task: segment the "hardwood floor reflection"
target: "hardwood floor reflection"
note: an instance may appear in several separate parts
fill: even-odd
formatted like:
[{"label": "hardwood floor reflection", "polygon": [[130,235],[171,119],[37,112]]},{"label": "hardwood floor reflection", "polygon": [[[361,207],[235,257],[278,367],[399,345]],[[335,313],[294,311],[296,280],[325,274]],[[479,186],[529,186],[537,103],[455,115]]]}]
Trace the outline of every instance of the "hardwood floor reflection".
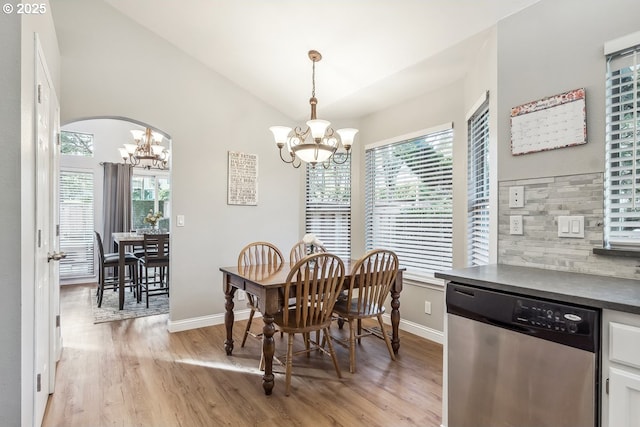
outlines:
[{"label": "hardwood floor reflection", "polygon": [[[284,396],[284,367],[274,364],[276,383],[273,395],[264,396],[259,369],[260,343],[256,340],[248,340],[245,348],[240,348],[244,321],[234,327],[235,348],[233,356],[227,357],[224,350],[224,324],[177,333],[168,333],[166,326],[167,314],[93,325],[89,298],[94,296],[95,288],[87,285],[64,286],[61,292],[63,353],[57,368],[56,391],[49,398],[43,427],[130,426],[289,426],[440,426],[441,415],[442,375],[442,346],[401,330],[400,354],[396,362],[391,361],[383,341],[364,340],[358,351],[358,372],[350,375],[348,349],[335,346],[343,375],[342,381],[336,378],[331,359],[320,353],[294,359],[293,391],[291,397]],[[276,335],[276,354],[286,353],[286,340]],[[348,327],[341,331],[333,327],[334,332],[348,334]],[[259,319],[252,328],[260,329],[262,323]]]}]

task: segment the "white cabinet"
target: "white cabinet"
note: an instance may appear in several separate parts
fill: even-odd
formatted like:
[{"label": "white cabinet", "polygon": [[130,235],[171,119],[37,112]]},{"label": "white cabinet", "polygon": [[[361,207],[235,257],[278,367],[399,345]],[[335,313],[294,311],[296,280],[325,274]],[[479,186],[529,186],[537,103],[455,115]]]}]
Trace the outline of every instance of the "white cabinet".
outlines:
[{"label": "white cabinet", "polygon": [[602,367],[602,427],[640,427],[640,315],[604,310],[603,314]]}]

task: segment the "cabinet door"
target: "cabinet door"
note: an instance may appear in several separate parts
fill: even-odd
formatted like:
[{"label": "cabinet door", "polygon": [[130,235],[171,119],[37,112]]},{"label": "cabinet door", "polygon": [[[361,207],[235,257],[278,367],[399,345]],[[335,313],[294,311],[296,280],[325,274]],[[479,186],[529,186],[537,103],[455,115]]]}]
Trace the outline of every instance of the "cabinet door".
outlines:
[{"label": "cabinet door", "polygon": [[640,375],[633,372],[617,368],[611,367],[609,373],[610,373],[609,382],[609,426],[624,427],[640,427]]}]

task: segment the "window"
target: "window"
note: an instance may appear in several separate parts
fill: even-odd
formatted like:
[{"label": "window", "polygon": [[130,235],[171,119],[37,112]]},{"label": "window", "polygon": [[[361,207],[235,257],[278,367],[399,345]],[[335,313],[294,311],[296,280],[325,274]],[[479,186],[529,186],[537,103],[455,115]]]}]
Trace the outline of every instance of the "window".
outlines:
[{"label": "window", "polygon": [[93,157],[93,150],[94,136],[91,134],[82,133],[66,131],[62,131],[60,134],[61,150],[61,154],[88,157]]},{"label": "window", "polygon": [[[342,164],[331,163],[326,169],[318,164],[315,168],[307,163],[306,176],[306,186],[305,227],[306,233],[313,233],[322,241],[326,249],[342,258],[348,259],[351,255],[351,166],[351,156]],[[335,154],[336,160],[341,161],[345,160],[346,154]]]},{"label": "window", "polygon": [[433,272],[450,269],[452,262],[452,153],[453,131],[449,124],[439,128],[421,132],[421,136],[413,137],[390,143],[375,144],[366,148],[365,209],[365,236],[367,249],[380,248],[396,251],[402,266],[409,272],[424,276],[432,276]]},{"label": "window", "polygon": [[629,245],[640,246],[640,45],[624,51],[607,55],[606,93],[606,144],[605,187],[605,246],[610,247]]},{"label": "window", "polygon": [[92,172],[81,172],[69,170],[61,170],[59,186],[60,196],[60,250],[68,255],[60,261],[60,278],[69,278],[89,277],[94,275],[94,203],[93,199],[94,191],[93,185],[94,177]]},{"label": "window", "polygon": [[169,227],[170,223],[169,219],[171,214],[170,209],[170,184],[168,175],[134,174],[132,178],[132,229],[148,228],[149,224],[144,223],[143,219],[148,214],[150,210],[154,212],[162,212],[163,217],[159,222],[159,228],[169,231]]},{"label": "window", "polygon": [[472,266],[488,264],[489,258],[489,195],[490,191],[489,168],[489,104],[487,98],[479,109],[474,112],[468,121],[468,208],[468,265]]}]

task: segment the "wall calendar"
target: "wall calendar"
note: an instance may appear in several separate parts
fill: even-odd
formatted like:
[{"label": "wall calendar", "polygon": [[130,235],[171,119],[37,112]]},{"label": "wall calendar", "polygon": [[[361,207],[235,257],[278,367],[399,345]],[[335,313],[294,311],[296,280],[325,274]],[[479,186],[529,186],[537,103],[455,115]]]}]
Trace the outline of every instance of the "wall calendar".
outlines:
[{"label": "wall calendar", "polygon": [[586,123],[585,88],[580,88],[515,107],[511,109],[511,147],[512,155],[520,155],[535,152],[555,149],[577,145],[586,144]]},{"label": "wall calendar", "polygon": [[258,201],[258,184],[257,180],[258,176],[258,155],[252,154],[228,151],[228,198],[227,203],[230,205],[257,205]]}]

